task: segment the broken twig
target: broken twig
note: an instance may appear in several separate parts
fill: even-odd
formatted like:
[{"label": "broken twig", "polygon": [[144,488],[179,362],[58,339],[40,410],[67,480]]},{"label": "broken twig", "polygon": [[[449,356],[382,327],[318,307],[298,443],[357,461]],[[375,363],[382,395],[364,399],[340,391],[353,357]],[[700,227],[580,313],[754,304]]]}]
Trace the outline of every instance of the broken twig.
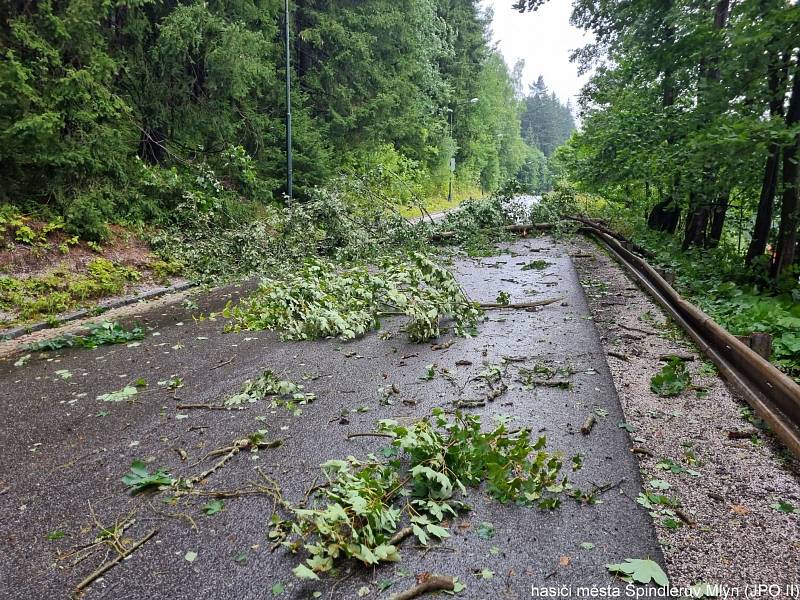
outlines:
[{"label": "broken twig", "polygon": [[120,553],[113,559],[105,563],[84,579],[76,586],[75,591],[76,595],[91,584],[109,570],[129,556],[159,532],[155,529],[146,534],[144,538],[133,544],[130,549]]},{"label": "broken twig", "polygon": [[455,580],[451,577],[433,575],[429,573],[424,573],[417,577],[418,582],[415,586],[397,594],[392,595],[389,600],[411,600],[429,592],[446,590],[447,591],[453,591],[455,587]]},{"label": "broken twig", "polygon": [[588,435],[591,431],[596,422],[596,417],[591,413],[586,419],[581,428],[581,433],[584,435]]},{"label": "broken twig", "polygon": [[559,297],[557,298],[547,299],[531,302],[506,304],[494,303],[482,303],[478,306],[484,310],[499,309],[528,309],[548,305],[564,300],[564,297]]}]

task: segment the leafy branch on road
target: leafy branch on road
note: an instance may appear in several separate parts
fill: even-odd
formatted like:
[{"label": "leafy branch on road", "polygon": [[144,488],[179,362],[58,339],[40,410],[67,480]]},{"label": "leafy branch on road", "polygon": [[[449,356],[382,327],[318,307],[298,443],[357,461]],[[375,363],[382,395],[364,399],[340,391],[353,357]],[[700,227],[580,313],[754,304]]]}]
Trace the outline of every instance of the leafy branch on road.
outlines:
[{"label": "leafy branch on road", "polygon": [[141,326],[137,325],[128,330],[123,327],[119,322],[104,321],[87,325],[88,333],[82,335],[66,334],[58,337],[29,344],[24,348],[31,351],[45,351],[77,346],[91,349],[104,345],[127,343],[144,339],[145,331]]},{"label": "leafy branch on road", "polygon": [[454,419],[449,421],[439,408],[432,415],[405,427],[392,419],[379,421],[379,432],[394,438],[384,453],[390,460],[380,462],[373,454],[364,462],[351,456],[343,460],[330,460],[321,466],[328,483],[316,487],[317,497],[312,507],[286,505],[289,514],[284,518],[277,514],[272,516],[269,537],[295,553],[302,549],[310,555],[292,571],[300,579],[318,579],[318,574],[333,570],[335,559],[354,558],[367,565],[400,560],[398,545],[407,535],[414,535],[421,545],[449,537],[446,521],[469,508],[464,501],[468,489],[485,484],[490,495],[500,502],[515,502],[544,509],[554,509],[560,505],[559,494],[570,487],[562,471],[562,457],[545,450],[546,439],[543,435],[533,442],[528,429],[510,432],[503,421],[489,432],[482,432],[480,417],[456,412]]},{"label": "leafy branch on road", "polygon": [[226,331],[257,330],[265,329],[279,331],[285,340],[306,340],[327,337],[353,339],[379,327],[381,317],[391,313],[408,316],[404,329],[412,341],[421,342],[439,337],[441,320],[448,316],[453,318],[457,334],[466,336],[474,332],[481,312],[478,306],[467,298],[451,273],[422,254],[415,252],[404,258],[383,258],[376,270],[364,265],[340,269],[332,262],[320,259],[308,259],[300,269],[279,279],[265,278],[256,292],[236,306],[227,306],[222,315],[230,319]]}]

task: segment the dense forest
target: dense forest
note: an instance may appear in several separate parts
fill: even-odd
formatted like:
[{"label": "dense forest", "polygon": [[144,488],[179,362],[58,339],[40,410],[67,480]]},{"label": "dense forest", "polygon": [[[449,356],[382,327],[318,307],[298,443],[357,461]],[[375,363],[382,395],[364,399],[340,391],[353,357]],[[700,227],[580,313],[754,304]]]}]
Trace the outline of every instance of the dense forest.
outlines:
[{"label": "dense forest", "polygon": [[[655,261],[676,274],[679,289],[730,330],[741,335],[764,331],[775,337],[774,357],[791,373],[800,374],[800,198],[800,5],[786,0],[614,0],[606,1],[574,0],[571,23],[591,33],[594,42],[575,51],[572,58],[582,72],[593,72],[580,97],[581,130],[555,153],[567,181],[560,188],[561,198],[583,197],[573,208],[596,213],[656,252]],[[521,10],[536,10],[546,0],[527,0],[514,5]]]},{"label": "dense forest", "polygon": [[[284,6],[283,0],[249,0],[197,2],[77,0],[10,1],[0,5],[0,203],[46,218],[63,217],[66,231],[97,242],[108,236],[107,223],[148,224],[170,223],[213,213],[256,214],[261,206],[281,206],[286,189]],[[402,204],[447,196],[451,158],[455,158],[454,196],[492,191],[508,180],[519,179],[524,190],[539,191],[551,185],[548,156],[574,127],[568,110],[539,83],[527,98],[490,39],[490,18],[474,0],[345,1],[301,0],[289,4],[295,198],[303,202],[338,178],[368,179]],[[546,122],[559,112],[557,127]]]},{"label": "dense forest", "polygon": [[[581,0],[575,2],[572,23],[591,32],[596,42],[576,52],[574,58],[582,70],[597,69],[581,97],[582,130],[560,154],[572,180],[585,189],[646,213],[649,227],[681,236],[683,248],[716,248],[724,238],[744,235],[747,247],[742,254],[742,265],[752,265],[775,278],[788,271],[798,257],[798,154],[800,118],[800,85],[798,51],[800,44],[800,7],[786,0],[652,0],[596,2]],[[536,9],[542,2],[538,0],[517,3],[518,9]]]}]

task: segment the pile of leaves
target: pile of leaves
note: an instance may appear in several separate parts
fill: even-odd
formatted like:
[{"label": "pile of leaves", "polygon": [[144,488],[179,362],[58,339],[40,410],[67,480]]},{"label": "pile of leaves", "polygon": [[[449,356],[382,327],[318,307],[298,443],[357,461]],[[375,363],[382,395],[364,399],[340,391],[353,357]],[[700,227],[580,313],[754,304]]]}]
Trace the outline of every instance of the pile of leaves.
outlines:
[{"label": "pile of leaves", "polygon": [[561,455],[547,453],[545,436],[533,442],[527,429],[510,432],[502,418],[494,429],[482,433],[480,417],[458,413],[450,422],[439,408],[428,418],[403,426],[392,420],[379,421],[379,430],[393,439],[384,454],[389,460],[381,461],[371,454],[365,463],[349,456],[346,460],[332,460],[321,465],[328,483],[320,487],[312,508],[283,505],[289,513],[285,519],[276,514],[272,516],[269,537],[294,552],[305,550],[310,556],[294,569],[294,574],[303,579],[318,579],[318,574],[330,571],[336,558],[354,558],[368,565],[399,560],[397,534],[407,522],[420,544],[427,545],[432,540],[449,537],[446,521],[469,508],[462,500],[468,488],[485,484],[490,495],[501,502],[513,502],[552,510],[560,504],[559,494],[570,487],[562,471]]},{"label": "pile of leaves", "polygon": [[270,370],[266,370],[258,378],[246,380],[238,392],[224,400],[224,406],[238,406],[245,403],[252,403],[257,402],[268,396],[273,396],[273,408],[280,405],[298,414],[300,410],[298,406],[311,403],[317,398],[313,393],[303,392],[303,386],[288,380],[281,380]]},{"label": "pile of leaves", "polygon": [[137,325],[128,330],[122,327],[119,322],[104,321],[100,323],[95,323],[87,325],[89,333],[81,335],[66,334],[58,337],[26,345],[26,350],[39,351],[55,350],[67,347],[82,347],[92,349],[102,345],[126,343],[144,339],[145,331],[141,326]]},{"label": "pile of leaves", "polygon": [[412,341],[423,342],[440,336],[440,321],[445,317],[452,317],[458,335],[468,335],[475,331],[481,313],[480,308],[466,297],[451,273],[420,253],[415,252],[404,258],[391,257],[378,261],[379,267],[373,270],[364,265],[340,269],[332,262],[320,259],[308,259],[302,267],[280,279],[272,278],[264,279],[256,292],[236,306],[228,305],[222,313],[229,320],[226,331],[255,330],[272,330],[280,332],[284,340],[305,340],[329,337],[352,339],[380,326],[380,316],[399,314],[409,317],[404,329]]}]

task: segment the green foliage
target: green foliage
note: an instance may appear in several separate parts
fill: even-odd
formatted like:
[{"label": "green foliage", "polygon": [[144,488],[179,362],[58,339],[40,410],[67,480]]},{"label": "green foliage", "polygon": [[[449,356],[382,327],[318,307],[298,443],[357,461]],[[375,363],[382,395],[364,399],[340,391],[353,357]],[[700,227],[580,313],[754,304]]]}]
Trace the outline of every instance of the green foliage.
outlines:
[{"label": "green foliage", "polygon": [[651,378],[650,390],[662,397],[670,397],[680,395],[685,389],[691,385],[691,377],[684,362],[678,357],[671,357],[668,362],[656,375]]},{"label": "green foliage", "polygon": [[523,204],[513,199],[517,192],[513,186],[512,188],[503,188],[489,198],[462,202],[458,209],[447,214],[433,229],[433,236],[440,232],[447,232],[447,237],[443,241],[448,243],[457,244],[465,249],[470,256],[491,256],[497,252],[495,243],[507,238],[503,231],[503,226],[525,219]]},{"label": "green foliage", "polygon": [[393,437],[387,455],[394,457],[384,464],[371,457],[367,463],[350,456],[347,460],[331,460],[321,466],[329,483],[318,492],[319,497],[311,508],[287,506],[288,516],[285,520],[273,514],[269,536],[294,552],[303,549],[311,556],[292,571],[301,579],[318,579],[318,574],[333,570],[335,559],[354,558],[367,565],[399,560],[400,556],[391,539],[405,522],[409,523],[414,535],[422,545],[450,536],[445,522],[467,508],[462,500],[467,488],[486,484],[490,495],[502,502],[513,501],[551,510],[559,505],[558,494],[566,488],[566,477],[561,475],[561,458],[544,450],[546,439],[542,437],[532,444],[529,430],[510,433],[503,423],[483,433],[479,416],[457,414],[450,422],[439,409],[432,417],[404,426],[390,420],[381,421],[379,430]]},{"label": "green foliage", "polygon": [[161,469],[151,474],[144,463],[139,460],[134,460],[131,465],[130,472],[123,477],[122,481],[134,494],[142,491],[148,488],[160,486],[170,486],[176,481]]},{"label": "green foliage", "polygon": [[56,315],[83,303],[88,300],[120,293],[130,283],[137,281],[140,275],[136,270],[116,264],[104,258],[96,258],[86,264],[86,274],[76,274],[63,269],[58,269],[46,274],[22,278],[0,275],[0,309],[17,312],[20,320],[29,320],[39,317]]},{"label": "green foliage", "polygon": [[530,86],[529,94],[524,100],[524,108],[521,119],[522,136],[529,145],[537,149],[546,157],[551,157],[555,150],[567,140],[575,129],[575,125],[570,100],[563,106],[553,91],[549,93],[543,77],[539,76],[536,82]]},{"label": "green foliage", "polygon": [[547,261],[539,259],[540,260],[535,260],[528,263],[522,266],[521,269],[522,271],[537,270],[541,270],[545,269],[551,265],[551,263]]},{"label": "green foliage", "polygon": [[258,402],[268,396],[276,396],[272,403],[273,407],[281,405],[297,414],[300,412],[299,405],[305,405],[314,401],[316,397],[313,393],[302,392],[303,386],[288,380],[279,380],[272,371],[266,370],[258,378],[246,380],[237,393],[224,400],[224,406],[236,406],[246,403]]},{"label": "green foliage", "polygon": [[[29,7],[12,3],[1,8],[3,61],[0,65],[0,202],[12,202],[24,212],[43,209],[63,218],[66,232],[97,243],[108,238],[110,222],[168,227],[156,242],[161,252],[180,260],[194,276],[219,277],[227,260],[246,275],[268,240],[264,230],[245,226],[269,220],[260,211],[280,207],[284,190],[283,88],[280,2],[189,3],[103,2],[96,0],[41,1]],[[403,4],[384,0],[341,4],[298,3],[292,7],[293,113],[295,197],[303,202],[344,174],[391,199],[397,208],[445,194],[451,155],[457,158],[456,187],[489,191],[518,174],[531,189],[543,183],[543,166],[520,136],[520,109],[515,80],[498,52],[489,46],[488,20],[476,1],[410,0]],[[250,215],[224,225],[215,213],[210,230],[219,236],[221,256],[217,261],[204,229],[185,226],[196,217],[247,205]],[[29,244],[31,232],[21,228],[19,238]],[[201,265],[205,257],[217,264],[208,271]],[[368,193],[356,202],[372,201]]]},{"label": "green foliage", "polygon": [[203,506],[203,510],[206,515],[212,516],[220,512],[224,509],[224,501],[218,499],[210,502]]},{"label": "green foliage", "polygon": [[626,581],[644,584],[652,583],[660,587],[664,587],[670,585],[667,576],[657,563],[648,559],[633,559],[627,558],[624,563],[614,564],[607,564],[606,567],[610,573],[618,576]]},{"label": "green foliage", "polygon": [[25,349],[32,351],[55,350],[67,347],[79,346],[92,349],[102,345],[126,343],[138,340],[144,339],[145,335],[144,329],[137,325],[128,330],[124,329],[119,322],[102,321],[104,322],[88,324],[89,334],[79,335],[66,334],[62,336],[28,344]]},{"label": "green foliage", "polygon": [[751,271],[743,270],[740,265],[740,257],[735,248],[726,244],[712,251],[691,250],[683,251],[675,241],[664,235],[634,231],[637,241],[656,251],[655,265],[674,272],[676,289],[734,335],[748,335],[754,332],[766,332],[773,335],[773,362],[790,375],[800,378],[800,287],[796,284],[785,289],[771,287],[768,282],[756,275],[757,266]]},{"label": "green foliage", "polygon": [[414,253],[406,259],[387,258],[379,262],[380,268],[376,271],[366,266],[339,268],[333,263],[318,259],[308,259],[300,269],[280,279],[264,279],[256,292],[235,306],[227,306],[222,315],[231,319],[225,330],[232,331],[265,329],[279,331],[284,339],[295,340],[335,337],[352,339],[380,326],[380,316],[387,311],[395,311],[408,317],[404,329],[411,340],[421,342],[436,338],[440,332],[440,320],[447,316],[453,317],[457,334],[467,335],[475,329],[481,311],[464,294],[451,274],[420,253]]},{"label": "green foliage", "polygon": [[[689,0],[671,0],[667,2],[577,1],[573,3],[572,22],[592,33],[593,42],[574,54],[582,69],[595,71],[580,97],[582,127],[556,155],[557,162],[582,191],[599,193],[630,211],[631,221],[647,220],[653,229],[672,232],[683,238],[683,247],[712,248],[735,237],[756,244],[741,251],[740,264],[760,263],[762,273],[785,274],[796,283],[796,267],[791,267],[798,227],[793,206],[797,203],[797,151],[800,92],[795,30],[800,26],[800,11],[795,3],[776,0],[698,4]],[[749,75],[740,77],[743,67]]]}]

